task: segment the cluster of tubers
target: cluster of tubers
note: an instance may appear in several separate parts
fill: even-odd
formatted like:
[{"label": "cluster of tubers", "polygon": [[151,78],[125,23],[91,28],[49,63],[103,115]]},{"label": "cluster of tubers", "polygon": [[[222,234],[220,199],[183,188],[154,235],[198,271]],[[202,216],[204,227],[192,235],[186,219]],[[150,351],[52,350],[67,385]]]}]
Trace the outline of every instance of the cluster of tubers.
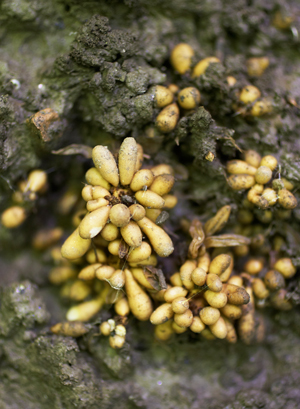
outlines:
[{"label": "cluster of tubers", "polygon": [[[87,185],[82,189],[82,196],[86,203],[86,213],[77,228],[62,246],[62,255],[67,259],[72,260],[82,257],[90,248],[92,241],[101,238],[108,243],[108,252],[117,258],[124,259],[131,265],[149,260],[153,249],[160,257],[168,257],[173,251],[173,244],[171,239],[165,231],[155,223],[163,208],[173,208],[176,204],[176,198],[169,194],[174,184],[173,169],[168,165],[163,164],[149,169],[141,169],[143,161],[143,151],[141,146],[136,143],[134,138],[129,137],[124,139],[118,154],[118,164],[110,151],[104,146],[96,146],[93,150],[92,155],[95,166],[87,171],[86,176]],[[142,239],[145,235],[148,241]]]},{"label": "cluster of tubers", "polygon": [[[180,74],[190,78],[192,82],[203,75],[206,71],[210,64],[221,64],[220,59],[214,56],[207,57],[195,63],[195,53],[193,49],[189,44],[183,43],[179,43],[172,49],[170,60],[175,71]],[[260,117],[273,112],[272,100],[267,97],[261,97],[261,92],[255,85],[248,84],[235,93],[237,99],[233,104],[233,108],[238,114],[245,115],[250,115],[256,117]],[[200,94],[198,90],[192,86],[181,91],[178,95],[178,102],[181,107],[185,109],[194,109],[200,102]],[[268,57],[251,57],[246,62],[246,69],[249,76],[253,78],[260,77],[268,67],[270,62]],[[194,95],[197,91],[198,98],[189,95],[189,100],[196,101],[190,106],[182,106],[180,102],[180,93],[188,94],[187,90],[193,90]],[[169,116],[176,127],[175,118],[179,119],[179,110],[175,102],[170,109]],[[227,80],[229,87],[236,87],[237,79],[229,74]],[[168,111],[160,113],[165,118]],[[168,87],[173,90],[175,85],[173,83]],[[163,132],[160,128],[160,123],[157,124],[158,129]],[[173,128],[164,132],[170,132]],[[172,110],[172,116],[170,113]]]},{"label": "cluster of tubers", "polygon": [[[157,259],[152,258],[152,262],[141,263],[134,266],[127,262],[122,268],[116,268],[116,261],[107,256],[107,251],[102,240],[102,248],[96,249],[99,259],[91,250],[86,257],[89,264],[78,272],[75,263],[79,260],[67,260],[61,257],[56,248],[52,250],[52,256],[61,264],[50,272],[50,281],[55,284],[63,284],[61,292],[62,296],[81,302],[68,310],[66,323],[59,323],[51,328],[54,333],[72,336],[80,336],[87,331],[84,323],[88,321],[103,308],[114,307],[115,316],[100,325],[100,334],[109,337],[109,343],[112,348],[121,348],[125,344],[127,319],[130,313],[141,321],[150,321],[155,327],[155,338],[165,342],[175,334],[181,334],[189,330],[209,340],[224,339],[231,343],[237,342],[238,337],[246,344],[261,342],[265,334],[265,325],[262,317],[256,310],[269,305],[276,309],[287,310],[293,307],[288,299],[284,281],[294,276],[296,270],[289,258],[279,258],[269,272],[264,269],[264,262],[259,258],[249,258],[240,274],[234,267],[234,253],[229,247],[239,248],[244,243],[250,243],[249,239],[234,234],[214,235],[227,224],[231,210],[230,206],[224,206],[210,219],[203,225],[198,221],[191,222],[190,231],[193,239],[190,245],[188,259],[181,265],[180,269],[169,277],[168,284],[162,284],[161,289],[153,284],[153,271],[155,278]],[[73,331],[76,324],[78,329],[78,335]]]},{"label": "cluster of tubers", "polygon": [[[264,334],[264,322],[260,326],[241,323],[249,308],[249,303],[253,303],[250,298],[251,294],[250,290],[244,283],[243,279],[234,272],[234,257],[230,249],[226,252],[226,247],[238,246],[243,242],[248,242],[247,238],[232,234],[213,236],[224,227],[228,220],[231,210],[230,206],[223,206],[215,216],[207,221],[204,226],[198,221],[192,221],[189,231],[193,239],[189,248],[189,257],[180,268],[178,272],[173,274],[170,278],[170,287],[164,291],[164,303],[155,310],[149,320],[156,325],[155,334],[157,339],[166,340],[170,338],[173,333],[181,333],[186,332],[188,328],[195,333],[199,333],[208,340],[219,339],[225,339],[231,343],[235,343],[239,334],[241,339],[246,340],[245,333],[251,332],[251,343],[261,341]],[[254,315],[254,304],[251,308]],[[256,322],[256,315],[253,322]]]},{"label": "cluster of tubers", "polygon": [[109,336],[109,342],[111,347],[115,349],[119,349],[120,348],[124,345],[126,337],[126,328],[124,325],[120,324],[116,324],[115,320],[111,319],[107,321],[102,322],[99,328],[101,334],[105,336]]},{"label": "cluster of tubers", "polygon": [[[56,285],[62,285],[61,296],[81,303],[71,308],[66,315],[69,322],[88,321],[105,305],[113,305],[119,317],[126,317],[130,311],[140,320],[148,320],[152,312],[152,303],[150,297],[136,281],[136,277],[143,274],[143,265],[155,267],[157,263],[157,256],[168,257],[173,251],[173,243],[168,234],[155,223],[164,209],[173,208],[177,202],[176,197],[170,194],[175,181],[173,168],[165,163],[148,169],[142,168],[143,160],[143,148],[136,143],[134,138],[125,138],[119,150],[117,161],[109,150],[103,146],[97,146],[93,149],[92,156],[95,167],[88,170],[86,174],[87,183],[82,191],[82,196],[86,203],[86,210],[80,212],[81,217],[76,217],[77,228],[62,245],[61,255],[55,247],[51,253],[57,265],[50,271],[49,280]],[[109,342],[114,348],[121,347],[121,335],[112,328]],[[101,326],[101,333],[108,335],[107,326]],[[60,326],[53,326],[54,332],[61,333]],[[66,334],[66,325],[62,330]],[[85,301],[88,296],[92,300]],[[72,326],[70,332],[75,333]],[[126,338],[123,334],[123,344]]]},{"label": "cluster of tubers", "polygon": [[[173,168],[165,164],[143,168],[143,148],[132,138],[125,138],[116,157],[104,146],[96,146],[91,154],[95,166],[86,171],[86,184],[80,192],[85,204],[72,218],[76,229],[65,241],[61,248],[54,245],[63,237],[63,230],[59,227],[38,231],[32,241],[34,249],[44,251],[50,248],[55,267],[50,271],[49,279],[52,284],[61,286],[61,297],[75,303],[67,312],[67,321],[55,324],[51,329],[53,333],[74,337],[83,336],[94,326],[87,323],[102,309],[114,308],[114,315],[99,326],[100,334],[108,337],[110,346],[116,349],[124,347],[126,339],[126,327],[130,313],[139,321],[150,321],[155,327],[154,333],[157,340],[165,341],[188,330],[209,340],[224,339],[233,344],[240,338],[246,345],[264,340],[265,324],[259,310],[268,306],[281,310],[290,310],[293,306],[289,298],[286,282],[295,275],[296,269],[291,259],[279,256],[267,267],[266,257],[248,256],[253,240],[243,235],[231,234],[216,235],[227,223],[231,210],[230,206],[224,206],[203,225],[198,219],[190,224],[189,231],[192,237],[186,261],[180,267],[178,272],[169,271],[167,282],[162,271],[157,268],[157,256],[168,257],[173,251],[173,244],[168,234],[156,223],[164,209],[172,209],[178,200],[170,193],[175,181]],[[244,160],[232,160],[227,163],[228,183],[233,189],[250,188],[247,199],[250,204],[265,209],[278,203],[286,210],[294,208],[297,203],[290,190],[294,186],[284,178],[272,179],[273,173],[278,165],[275,156],[269,155],[262,158],[257,152],[249,150],[244,153]],[[27,195],[32,200],[46,187],[47,179],[42,177],[44,171],[33,171],[21,191],[20,199]],[[76,195],[68,192],[59,204],[60,212],[65,213],[76,201]],[[245,223],[246,216],[239,213],[237,218]],[[247,257],[242,269],[239,260],[243,257]],[[233,265],[238,259],[238,268]]]},{"label": "cluster of tubers", "polygon": [[259,89],[255,86],[249,84],[249,85],[245,86],[238,95],[238,103],[233,105],[234,110],[239,114],[244,115],[250,115],[256,117],[260,117],[272,113],[273,111],[272,99],[267,97],[261,98],[261,93]]},{"label": "cluster of tubers", "polygon": [[[199,90],[194,86],[186,87],[180,90],[176,84],[171,84],[166,87],[159,85],[152,88],[150,92],[152,93],[155,104],[157,108],[163,108],[156,118],[155,125],[158,131],[163,134],[169,133],[175,129],[180,117],[180,109],[184,116],[196,108],[202,99]],[[188,44],[182,43],[178,43],[173,49],[171,53],[170,61],[175,71],[182,75],[190,72],[194,56],[194,50]],[[211,63],[220,63],[219,59],[215,57],[207,57],[196,64],[191,75],[191,79],[201,76]]]},{"label": "cluster of tubers", "polygon": [[244,267],[244,272],[240,275],[248,284],[251,287],[256,305],[260,308],[265,308],[266,306],[270,306],[276,309],[286,311],[292,309],[293,305],[289,299],[286,287],[286,280],[292,278],[296,273],[296,269],[290,258],[279,258],[274,263],[271,270],[264,268],[264,262],[260,259],[252,259],[248,260]]},{"label": "cluster of tubers", "polygon": [[[194,87],[187,87],[181,90],[174,84],[171,84],[167,87],[159,85],[154,87],[152,91],[155,104],[157,108],[163,108],[157,116],[155,124],[159,132],[165,134],[174,130],[180,117],[180,107],[184,113],[194,109],[199,105],[201,98],[199,90]],[[177,95],[177,102],[173,101]]]},{"label": "cluster of tubers", "polygon": [[47,176],[46,172],[39,169],[35,169],[29,173],[28,178],[19,182],[18,186],[18,190],[15,191],[12,196],[12,201],[17,203],[3,211],[1,215],[1,222],[3,226],[9,229],[15,228],[19,226],[24,222],[28,215],[29,210],[32,206],[32,202],[34,202],[38,199],[38,195],[45,193],[48,187]]},{"label": "cluster of tubers", "polygon": [[[177,199],[171,192],[175,181],[173,168],[165,163],[150,167],[143,166],[143,148],[130,136],[123,141],[117,154],[112,154],[106,146],[98,145],[92,151],[93,166],[85,174],[86,183],[81,193],[84,204],[73,216],[74,232],[66,239],[61,248],[54,245],[63,237],[64,231],[59,227],[38,231],[32,242],[34,249],[42,251],[50,249],[54,265],[49,274],[50,283],[61,287],[61,296],[75,304],[67,311],[67,321],[51,326],[52,333],[68,336],[77,337],[87,334],[94,325],[87,323],[102,309],[115,309],[112,317],[99,326],[99,334],[108,337],[110,346],[115,349],[123,348],[126,340],[126,327],[130,313],[139,321],[151,321],[157,341],[166,341],[174,335],[190,331],[209,340],[225,339],[230,343],[237,342],[238,337],[247,345],[264,340],[265,330],[264,320],[257,310],[269,306],[281,310],[290,310],[293,306],[289,298],[286,281],[295,275],[296,269],[290,258],[283,257],[277,250],[275,259],[267,261],[267,256],[250,255],[241,266],[240,260],[248,256],[255,241],[246,235],[228,233],[215,236],[227,223],[232,208],[228,205],[223,207],[203,225],[198,219],[189,223],[189,231],[192,238],[186,259],[177,272],[168,271],[166,275],[159,269],[159,257],[169,257],[174,250],[172,240],[164,229],[158,225],[164,220],[166,210],[176,207]],[[239,209],[238,222],[251,225],[255,207],[265,210],[277,205],[288,211],[297,207],[297,200],[291,192],[293,184],[280,176],[277,159],[271,155],[261,157],[255,150],[247,150],[242,159],[227,161],[228,184],[234,190],[248,190],[245,209]],[[163,135],[175,130],[181,114],[188,115],[200,104],[201,96],[195,85],[180,89],[175,83],[167,86],[156,85],[149,90],[156,108],[161,109],[155,120],[155,127]],[[18,227],[27,217],[26,204],[35,201],[47,188],[47,174],[37,168],[30,173],[27,180],[21,182],[12,199],[18,204],[8,208],[1,214],[1,224],[8,229]],[[180,43],[172,49],[170,60],[175,71],[193,83],[205,73],[210,64],[222,64],[214,55],[195,62],[195,52],[188,44]],[[272,112],[272,100],[262,97],[258,88],[250,84],[237,90],[237,79],[229,75],[226,82],[237,91],[233,109],[242,115],[261,116]],[[249,77],[260,77],[270,64],[266,56],[247,59],[246,67]],[[69,191],[58,205],[60,214],[68,214],[79,198],[76,192]],[[211,162],[215,156],[211,153],[205,158]],[[256,248],[263,244],[263,240],[256,243]],[[278,169],[278,177],[274,177],[274,172]],[[281,24],[278,16],[275,24]]]},{"label": "cluster of tubers", "polygon": [[272,155],[267,155],[262,158],[255,150],[249,150],[244,153],[244,160],[232,160],[227,162],[226,169],[230,175],[227,179],[229,186],[235,190],[242,190],[249,189],[247,196],[249,202],[262,209],[267,209],[273,206],[277,203],[286,210],[294,209],[297,205],[297,200],[290,190],[294,188],[293,184],[284,178],[273,178],[273,173],[278,165],[277,159]]},{"label": "cluster of tubers", "polygon": [[232,343],[237,342],[237,334],[232,321],[239,319],[242,315],[244,305],[249,303],[250,298],[242,282],[237,282],[235,275],[230,282],[229,278],[233,269],[233,256],[223,253],[211,259],[210,253],[206,251],[195,260],[189,259],[180,267],[180,271],[172,275],[170,279],[172,286],[164,292],[164,303],[153,312],[150,318],[151,323],[156,325],[155,334],[158,339],[166,340],[174,333],[184,333],[188,328],[195,333],[201,333],[206,339],[225,338]]},{"label": "cluster of tubers", "polygon": [[[44,251],[50,248],[55,267],[50,271],[49,282],[61,286],[61,296],[75,303],[67,312],[67,321],[58,323],[51,328],[53,333],[76,337],[86,334],[94,325],[87,324],[100,310],[114,308],[114,317],[100,324],[99,333],[108,337],[110,346],[115,349],[122,348],[126,340],[126,327],[130,313],[139,321],[150,321],[155,327],[155,338],[162,341],[189,330],[209,340],[224,339],[231,343],[237,342],[238,336],[246,345],[262,341],[265,333],[265,324],[259,310],[267,306],[281,310],[290,310],[293,306],[289,298],[286,282],[295,275],[296,269],[290,258],[277,256],[268,269],[265,257],[251,256],[245,260],[241,274],[234,266],[235,259],[248,256],[252,241],[247,237],[229,233],[215,236],[227,223],[231,210],[230,206],[224,206],[203,225],[197,219],[191,223],[189,230],[192,237],[186,261],[181,265],[178,272],[170,272],[166,282],[162,271],[157,268],[158,261],[157,256],[168,257],[173,251],[173,244],[168,234],[156,223],[164,209],[172,209],[178,200],[170,193],[175,181],[173,169],[164,163],[151,168],[143,168],[143,148],[132,138],[125,138],[116,157],[104,146],[95,146],[92,155],[95,166],[86,172],[86,183],[81,194],[86,206],[72,219],[76,229],[65,241],[61,248],[54,246],[63,236],[63,230],[59,227],[38,231],[31,243],[35,249]],[[250,188],[247,201],[253,205],[265,209],[278,203],[285,209],[293,209],[297,203],[290,190],[294,186],[284,178],[272,179],[273,173],[278,165],[275,156],[269,155],[262,158],[256,151],[245,151],[244,160],[232,160],[227,163],[228,182],[233,189]],[[30,173],[28,180],[15,195],[20,201],[27,197],[32,201],[48,184],[45,172],[36,170]],[[76,200],[68,191],[66,197],[60,202],[61,212],[65,212]]]}]

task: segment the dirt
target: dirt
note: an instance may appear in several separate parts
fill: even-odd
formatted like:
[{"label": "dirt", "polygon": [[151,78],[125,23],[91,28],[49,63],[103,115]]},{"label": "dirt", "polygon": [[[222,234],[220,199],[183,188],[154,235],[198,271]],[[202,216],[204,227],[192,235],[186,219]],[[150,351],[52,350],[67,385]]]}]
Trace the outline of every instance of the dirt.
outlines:
[{"label": "dirt", "polygon": [[[261,345],[246,346],[240,342],[232,346],[221,341],[206,341],[195,335],[183,334],[166,343],[155,342],[151,324],[130,319],[126,346],[120,351],[110,349],[107,339],[98,336],[97,324],[109,315],[105,310],[95,318],[90,332],[79,339],[54,336],[49,327],[64,318],[67,305],[60,300],[59,291],[47,282],[52,263],[49,254],[32,249],[31,242],[36,231],[42,227],[63,226],[68,234],[70,219],[57,213],[56,204],[67,188],[73,186],[79,191],[91,161],[82,155],[62,156],[50,153],[73,143],[88,145],[104,144],[115,150],[124,136],[133,136],[144,146],[149,165],[165,161],[176,168],[178,205],[170,214],[167,226],[176,235],[174,256],[162,264],[168,276],[186,255],[188,239],[180,230],[179,219],[183,217],[206,220],[223,205],[230,204],[233,208],[229,227],[236,225],[236,215],[244,197],[229,189],[224,176],[224,165],[228,159],[239,157],[239,149],[257,149],[261,155],[275,153],[281,165],[281,174],[293,182],[299,200],[300,172],[299,152],[300,104],[299,40],[300,24],[298,2],[281,0],[253,1],[239,0],[233,3],[220,0],[177,0],[172,3],[165,1],[136,0],[89,2],[54,0],[43,2],[32,0],[1,0],[0,7],[1,28],[0,97],[0,212],[8,207],[19,180],[35,167],[46,169],[49,179],[49,192],[28,208],[31,214],[23,225],[14,231],[0,227],[1,275],[0,338],[0,409],[137,408],[217,408],[236,409],[249,408],[290,409],[299,407],[300,354],[299,349],[299,276],[290,281],[288,289],[295,308],[289,312],[280,312],[267,308],[263,313],[267,322],[267,337]],[[179,86],[196,85],[201,93],[201,106],[191,115],[184,116],[171,134],[148,136],[158,111],[153,102],[151,86],[172,82]],[[195,61],[215,54],[223,63],[211,65],[200,80],[175,74],[169,63],[170,49],[180,41],[189,43],[195,50]],[[236,90],[250,82],[272,99],[274,114],[264,118],[245,117],[234,112],[232,105],[237,101]],[[300,266],[299,235],[300,212],[296,208],[288,221],[275,215],[268,231],[268,246],[277,233],[285,239],[284,254],[293,258],[295,265]],[[271,62],[265,74],[258,78],[249,78],[246,69],[246,58],[267,55]],[[277,11],[294,18],[290,29],[276,29],[272,22]],[[228,75],[236,76],[239,86],[230,88],[226,79]],[[210,152],[215,157],[211,163],[206,157]]]}]

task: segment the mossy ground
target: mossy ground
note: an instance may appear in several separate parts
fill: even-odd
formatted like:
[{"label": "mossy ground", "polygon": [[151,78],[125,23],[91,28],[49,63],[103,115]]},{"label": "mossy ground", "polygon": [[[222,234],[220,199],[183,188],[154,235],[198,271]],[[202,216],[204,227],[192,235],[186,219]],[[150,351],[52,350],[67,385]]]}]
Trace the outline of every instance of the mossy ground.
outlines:
[{"label": "mossy ground", "polygon": [[[79,190],[90,162],[80,156],[54,156],[51,151],[73,143],[89,145],[108,144],[113,148],[126,136],[132,135],[143,144],[153,163],[166,161],[176,168],[179,203],[169,219],[169,228],[179,234],[178,218],[200,216],[204,221],[223,205],[230,204],[233,210],[230,222],[234,225],[236,212],[243,196],[229,190],[224,177],[224,162],[237,156],[236,145],[242,149],[257,149],[261,154],[274,153],[280,158],[282,174],[300,186],[299,136],[300,120],[299,102],[300,79],[299,64],[299,5],[298,1],[271,0],[263,2],[240,0],[233,3],[220,0],[195,1],[135,0],[90,2],[57,0],[43,2],[32,0],[3,0],[0,4],[1,38],[0,97],[0,211],[7,207],[18,180],[35,167],[41,167],[49,172],[50,192],[39,200],[30,217],[20,229],[10,231],[0,228],[1,259],[0,264],[2,287],[0,321],[0,409],[107,408],[245,408],[298,408],[300,400],[299,312],[296,308],[290,313],[267,311],[268,336],[262,345],[247,347],[242,344],[228,345],[221,341],[209,342],[184,334],[165,345],[153,340],[151,324],[140,323],[133,319],[129,323],[128,345],[120,352],[112,350],[106,341],[93,331],[78,341],[51,335],[50,325],[64,318],[66,306],[61,304],[56,290],[48,283],[47,276],[51,263],[48,257],[31,249],[30,242],[38,228],[69,224],[68,220],[58,215],[54,207],[67,186],[74,185]],[[180,41],[188,42],[196,51],[195,61],[209,55],[218,55],[224,63],[220,66],[211,66],[203,79],[194,81],[201,91],[203,108],[199,108],[192,116],[182,118],[173,134],[150,139],[144,131],[158,113],[147,90],[152,85],[173,81],[181,87],[192,83],[189,78],[176,75],[171,69],[168,58],[171,48]],[[268,118],[244,118],[232,112],[235,95],[226,82],[227,73],[236,76],[241,87],[250,82],[272,98],[276,114]],[[291,221],[274,220],[270,234],[280,233],[286,240],[285,252],[299,264],[299,210],[295,210]],[[49,123],[46,139],[26,121],[36,112],[49,107],[59,114],[59,120]],[[247,77],[245,60],[253,56],[268,56],[271,64],[265,75],[256,79]],[[271,23],[277,10],[296,17],[290,30],[278,30]],[[185,255],[181,237],[178,241],[174,258],[164,263],[165,272],[171,272]],[[299,284],[295,279],[291,285],[295,304],[299,304]],[[211,163],[204,159],[209,150],[217,158]]]}]

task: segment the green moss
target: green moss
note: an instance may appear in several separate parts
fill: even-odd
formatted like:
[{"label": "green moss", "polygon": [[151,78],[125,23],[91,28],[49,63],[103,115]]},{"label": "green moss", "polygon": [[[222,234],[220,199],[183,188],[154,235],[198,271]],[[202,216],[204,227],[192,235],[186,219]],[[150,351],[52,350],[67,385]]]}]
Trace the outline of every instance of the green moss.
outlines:
[{"label": "green moss", "polygon": [[2,291],[1,300],[1,313],[0,320],[1,336],[7,336],[12,335],[13,331],[18,330],[18,327],[25,328],[32,328],[36,325],[41,324],[45,324],[49,318],[49,315],[42,300],[36,295],[37,287],[27,281],[10,286]]}]

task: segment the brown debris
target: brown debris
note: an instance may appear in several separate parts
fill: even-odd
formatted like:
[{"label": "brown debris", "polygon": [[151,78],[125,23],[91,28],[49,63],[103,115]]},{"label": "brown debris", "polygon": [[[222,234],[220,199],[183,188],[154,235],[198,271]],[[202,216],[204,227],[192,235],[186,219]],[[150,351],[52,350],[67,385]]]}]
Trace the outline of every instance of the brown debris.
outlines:
[{"label": "brown debris", "polygon": [[[33,127],[37,132],[40,138],[45,142],[51,142],[53,139],[53,137],[49,131],[49,127],[56,122],[60,122],[59,114],[51,108],[47,108],[37,112],[33,115],[28,119],[27,118],[27,123]],[[62,135],[61,131],[56,135],[59,139]]]}]

